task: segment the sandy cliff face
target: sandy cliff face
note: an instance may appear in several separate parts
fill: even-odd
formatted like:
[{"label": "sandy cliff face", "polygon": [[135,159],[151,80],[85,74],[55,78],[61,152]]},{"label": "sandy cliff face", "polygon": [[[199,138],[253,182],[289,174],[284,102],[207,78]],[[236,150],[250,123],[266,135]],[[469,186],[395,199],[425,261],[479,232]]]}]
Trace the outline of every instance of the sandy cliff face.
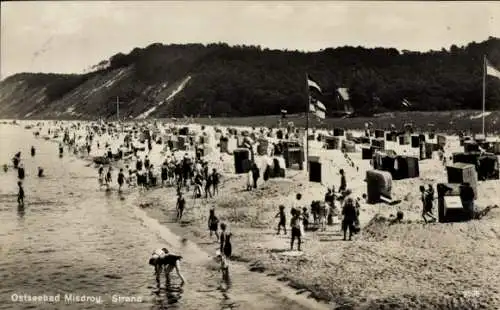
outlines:
[{"label": "sandy cliff face", "polygon": [[35,81],[29,76],[22,76],[4,81],[1,85],[0,96],[0,118],[50,119],[55,118],[62,119],[108,117],[116,117],[116,102],[117,96],[120,104],[119,111],[121,118],[137,118],[152,117],[161,115],[164,109],[172,99],[184,89],[189,83],[191,76],[186,76],[179,80],[172,80],[166,79],[162,82],[148,84],[135,80],[134,71],[134,65],[113,70],[107,70],[82,78],[80,83],[60,97],[54,99],[50,92],[50,88],[57,82],[47,74],[44,81]]}]

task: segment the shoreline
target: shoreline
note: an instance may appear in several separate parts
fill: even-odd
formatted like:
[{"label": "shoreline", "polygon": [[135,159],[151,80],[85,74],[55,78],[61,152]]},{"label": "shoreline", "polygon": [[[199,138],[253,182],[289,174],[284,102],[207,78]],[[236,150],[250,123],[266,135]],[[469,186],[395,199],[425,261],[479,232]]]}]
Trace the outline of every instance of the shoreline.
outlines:
[{"label": "shoreline", "polygon": [[[322,200],[324,187],[319,184],[309,183],[304,173],[288,169],[284,179],[272,179],[265,183],[259,182],[259,189],[251,192],[244,191],[246,175],[223,174],[219,195],[205,203],[204,197],[193,204],[190,191],[186,196],[187,203],[183,223],[175,223],[175,189],[154,189],[137,198],[136,208],[142,203],[152,203],[149,207],[143,208],[148,215],[180,237],[184,237],[209,254],[214,253],[217,246],[215,238],[209,241],[207,223],[208,211],[213,205],[221,222],[228,222],[233,236],[233,260],[251,271],[266,274],[294,289],[299,294],[306,294],[320,303],[329,302],[344,309],[380,309],[397,305],[403,308],[451,309],[458,306],[487,309],[500,304],[500,289],[495,289],[494,285],[500,277],[494,266],[498,264],[495,254],[500,254],[500,246],[491,242],[496,240],[491,231],[500,227],[497,210],[492,212],[479,224],[475,221],[463,223],[422,225],[418,222],[420,207],[415,205],[419,195],[412,192],[423,182],[436,182],[442,179],[445,173],[435,160],[421,161],[421,178],[394,181],[394,195],[403,199],[403,204],[395,207],[381,204],[373,205],[363,205],[361,222],[363,231],[350,242],[339,241],[339,225],[329,226],[326,232],[307,232],[302,254],[288,251],[289,237],[276,237],[274,226],[278,223],[273,218],[277,211],[278,203],[286,206],[287,218],[296,193],[302,192],[304,205],[315,199]],[[480,183],[480,195],[485,196],[484,201],[494,201],[496,193],[500,190],[498,181],[489,181]],[[366,184],[360,182],[357,174],[350,169],[348,183],[356,196],[365,191]],[[404,210],[405,223],[390,226],[379,216],[394,214],[396,210]],[[482,294],[471,299],[464,292],[474,290],[479,285]]]},{"label": "shoreline", "polygon": [[[130,199],[135,202],[134,208],[141,209],[150,220],[157,221],[159,225],[167,229],[170,233],[178,238],[179,242],[173,242],[181,245],[181,240],[187,236],[189,241],[193,243],[194,247],[201,249],[205,253],[210,257],[214,253],[202,238],[196,238],[196,233],[203,230],[193,226],[188,226],[169,221],[165,216],[161,214],[164,209],[158,209],[140,208],[140,201],[152,198],[147,196],[155,195],[165,197],[174,197],[174,201],[161,201],[169,206],[170,212],[175,213],[175,188],[165,188],[157,187],[139,195],[137,187],[129,190],[126,186],[124,192],[116,197],[118,199]],[[298,291],[293,285],[285,285],[273,279],[273,285],[279,287],[281,291],[285,289],[281,294],[281,298],[287,298],[286,302],[295,309],[323,309],[328,306],[328,301],[315,298],[311,298],[308,296],[296,296]],[[95,164],[92,160],[92,156],[77,155],[67,152],[66,156],[82,161],[83,165],[88,168],[95,170]],[[242,267],[247,271],[253,271],[247,266],[246,261],[234,260],[238,267]],[[43,143],[57,144],[60,142],[56,139],[42,140]],[[112,165],[115,168],[125,164],[124,162],[117,162]],[[113,184],[112,191],[116,194],[115,184]],[[293,293],[285,292],[289,288]],[[214,249],[217,245],[214,241],[213,245]],[[304,297],[306,302],[300,299],[300,297]],[[312,304],[312,308],[305,305]],[[310,300],[311,304],[306,301]],[[292,304],[296,301],[296,305]],[[221,184],[224,184],[224,179]],[[241,282],[241,279],[236,280]]]}]

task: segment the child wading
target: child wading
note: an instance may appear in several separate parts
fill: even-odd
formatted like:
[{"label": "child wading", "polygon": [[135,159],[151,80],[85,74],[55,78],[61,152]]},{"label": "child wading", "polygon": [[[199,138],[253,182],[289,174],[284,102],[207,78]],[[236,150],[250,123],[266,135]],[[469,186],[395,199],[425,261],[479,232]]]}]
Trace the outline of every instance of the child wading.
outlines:
[{"label": "child wading", "polygon": [[279,207],[279,211],[276,215],[275,218],[278,218],[279,216],[279,221],[277,231],[277,235],[281,234],[280,233],[281,228],[283,228],[285,236],[287,234],[286,229],[286,220],[285,207],[284,205],[280,205]]},{"label": "child wading", "polygon": [[186,202],[182,194],[182,192],[179,192],[178,195],[177,203],[176,207],[177,211],[177,221],[179,221],[183,218],[182,217],[185,207]]},{"label": "child wading", "polygon": [[19,191],[18,192],[18,196],[17,200],[19,205],[22,206],[24,205],[24,199],[25,195],[24,190],[22,186],[22,182],[19,181],[17,184],[18,184]]},{"label": "child wading", "polygon": [[216,259],[220,264],[220,270],[222,274],[222,279],[227,286],[229,287],[231,283],[230,284],[229,269],[229,264],[227,258],[218,250],[216,253]]},{"label": "child wading", "polygon": [[107,172],[105,177],[105,181],[107,189],[108,191],[110,188],[110,184],[112,181],[112,176],[111,172],[112,168],[110,166]]},{"label": "child wading", "polygon": [[213,209],[212,208],[209,212],[208,226],[210,233],[210,237],[212,237],[212,234],[216,234],[215,235],[218,241],[219,240],[218,227],[219,221],[215,214],[215,210]]},{"label": "child wading", "polygon": [[124,183],[125,179],[125,177],[123,173],[123,169],[120,169],[117,180],[119,185],[119,192],[123,191],[122,190],[122,187]]},{"label": "child wading", "polygon": [[18,171],[18,177],[21,181],[22,180],[25,178],[25,172],[23,164],[19,164]]},{"label": "child wading", "polygon": [[232,234],[231,233],[226,231],[227,227],[225,223],[221,223],[220,228],[221,226],[220,244],[220,248],[221,254],[222,252],[227,259],[231,258],[232,250],[231,238]]}]

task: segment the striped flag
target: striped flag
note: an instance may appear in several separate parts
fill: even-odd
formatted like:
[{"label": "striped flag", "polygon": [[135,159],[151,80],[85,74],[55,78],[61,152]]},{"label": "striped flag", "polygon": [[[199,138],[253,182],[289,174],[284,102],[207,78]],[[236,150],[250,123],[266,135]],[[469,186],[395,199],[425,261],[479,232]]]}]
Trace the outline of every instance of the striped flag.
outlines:
[{"label": "striped flag", "polygon": [[309,113],[313,113],[320,119],[325,119],[326,117],[326,109],[325,105],[316,98],[316,95],[320,94],[321,96],[322,92],[321,88],[318,83],[313,80],[308,74],[307,77],[307,82],[309,89]]},{"label": "striped flag", "polygon": [[317,82],[315,82],[308,74],[307,77],[307,81],[309,89],[311,90],[311,89],[316,91],[320,93],[322,93],[322,91],[320,87]]},{"label": "striped flag", "polygon": [[492,65],[491,65],[487,59],[486,60],[486,74],[490,76],[493,76],[500,79],[500,71]]},{"label": "striped flag", "polygon": [[403,99],[402,101],[402,105],[406,107],[411,107],[412,105],[407,99]]},{"label": "striped flag", "polygon": [[310,95],[309,111],[310,113],[314,113],[319,119],[325,119],[326,117],[326,108],[323,103],[316,99],[311,96]]}]

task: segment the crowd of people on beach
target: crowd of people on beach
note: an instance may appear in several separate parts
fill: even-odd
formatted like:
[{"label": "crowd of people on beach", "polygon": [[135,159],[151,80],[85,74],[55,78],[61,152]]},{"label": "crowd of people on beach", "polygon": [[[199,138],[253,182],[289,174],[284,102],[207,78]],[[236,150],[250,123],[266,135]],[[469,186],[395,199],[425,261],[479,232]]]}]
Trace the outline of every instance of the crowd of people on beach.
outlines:
[{"label": "crowd of people on beach", "polygon": [[[122,193],[125,186],[131,189],[135,188],[141,191],[148,191],[157,188],[171,187],[175,189],[177,196],[175,208],[177,222],[182,221],[186,205],[186,194],[192,193],[191,199],[209,199],[217,195],[219,191],[221,176],[217,169],[209,167],[209,163],[197,154],[190,156],[186,152],[182,158],[166,155],[160,168],[154,167],[148,155],[153,147],[153,137],[146,137],[147,151],[144,156],[140,156],[130,137],[126,136],[123,144],[125,148],[118,149],[114,155],[108,142],[103,143],[99,139],[102,133],[87,126],[84,145],[77,143],[77,135],[76,130],[81,127],[60,127],[56,129],[49,129],[49,133],[57,137],[59,133],[63,132],[62,140],[58,145],[58,154],[62,159],[66,147],[70,154],[89,156],[94,146],[104,153],[104,158],[108,158],[109,162],[97,165],[97,176],[99,189],[105,187],[107,191],[112,191],[114,179],[118,192]],[[319,227],[324,230],[328,224],[332,224],[333,218],[340,213],[343,217],[341,226],[344,233],[344,240],[351,240],[352,236],[359,230],[359,200],[353,200],[348,189],[344,170],[340,170],[341,177],[338,191],[333,187],[328,189],[324,201],[314,201],[309,208],[302,204],[302,195],[297,193],[295,205],[291,207],[291,218],[288,224],[284,205],[280,205],[277,217],[279,218],[278,235],[282,229],[286,235],[288,227],[291,234],[290,247],[292,251],[296,242],[298,251],[302,250],[303,237],[306,231]],[[232,254],[232,236],[227,223],[221,222],[215,214],[215,208],[210,208],[208,219],[208,228],[210,237],[215,237],[219,245],[216,255],[223,272],[223,278],[227,280],[229,276],[229,264]],[[154,254],[162,262],[157,264],[153,263],[157,276],[160,269],[166,269],[168,275],[174,268],[183,281],[179,266],[180,256],[171,262],[164,257],[171,257],[163,250]],[[13,165],[18,174],[18,205],[24,205],[25,192],[22,184],[25,174],[20,151],[12,159]],[[252,162],[248,174],[247,191],[256,189],[261,173],[256,163]],[[123,168],[111,163],[116,159],[127,159]],[[32,146],[30,150],[32,158],[36,156],[36,149]],[[38,177],[44,176],[43,168],[38,167]],[[340,212],[336,205],[336,201],[340,201],[341,208]],[[8,165],[4,165],[5,173],[8,169]],[[312,222],[309,215],[313,217]]]},{"label": "crowd of people on beach", "polygon": [[[147,133],[142,142],[147,145],[147,149],[134,146],[134,142],[130,135],[126,135],[120,148],[114,154],[111,150],[110,143],[101,141],[101,135],[106,133],[87,125],[83,146],[78,140],[76,130],[81,127],[60,127],[52,132],[53,136],[63,131],[64,136],[58,145],[59,157],[64,157],[65,146],[70,153],[89,156],[94,147],[103,154],[101,163],[96,166],[99,189],[104,188],[110,192],[116,183],[119,194],[123,193],[125,187],[144,193],[159,188],[172,188],[176,193],[175,212],[175,220],[182,223],[187,205],[187,198],[194,200],[200,199],[208,205],[210,199],[218,195],[221,184],[222,175],[197,152],[193,155],[186,153],[180,158],[173,155],[173,149],[163,155],[163,161],[159,167],[154,166],[150,157],[156,136]],[[362,204],[367,195],[355,198],[348,186],[345,169],[339,169],[340,181],[337,190],[334,186],[328,187],[323,200],[315,200],[308,204],[302,200],[302,194],[297,193],[293,205],[289,206],[289,214],[284,203],[277,205],[277,235],[290,233],[290,250],[296,249],[302,252],[305,233],[309,231],[324,231],[339,218],[344,241],[351,240],[360,230],[359,218]],[[210,238],[215,238],[219,245],[215,255],[225,280],[229,280],[229,263],[233,254],[232,235],[228,223],[220,221],[216,214],[215,208],[209,208],[208,213],[208,229]],[[167,276],[175,269],[184,284],[185,280],[180,271],[180,262],[182,256],[173,254],[164,248],[154,252],[150,260],[158,280],[160,272],[164,269]],[[435,193],[432,184],[420,187],[422,206],[422,217],[425,223],[436,220],[433,211]],[[24,167],[20,151],[11,160],[18,174],[18,204],[24,205],[25,194],[22,182],[25,177]],[[257,189],[261,173],[252,153],[250,165],[247,175],[247,190],[252,191]],[[473,205],[474,191],[464,189],[462,198]],[[44,177],[44,171],[42,167],[38,167],[38,177]],[[446,158],[441,150],[438,155],[444,164]],[[36,156],[36,149],[32,146],[30,150],[32,158]],[[112,140],[119,137],[108,133]],[[8,167],[5,163],[3,171],[8,172]],[[349,162],[353,168],[355,163]]]}]

